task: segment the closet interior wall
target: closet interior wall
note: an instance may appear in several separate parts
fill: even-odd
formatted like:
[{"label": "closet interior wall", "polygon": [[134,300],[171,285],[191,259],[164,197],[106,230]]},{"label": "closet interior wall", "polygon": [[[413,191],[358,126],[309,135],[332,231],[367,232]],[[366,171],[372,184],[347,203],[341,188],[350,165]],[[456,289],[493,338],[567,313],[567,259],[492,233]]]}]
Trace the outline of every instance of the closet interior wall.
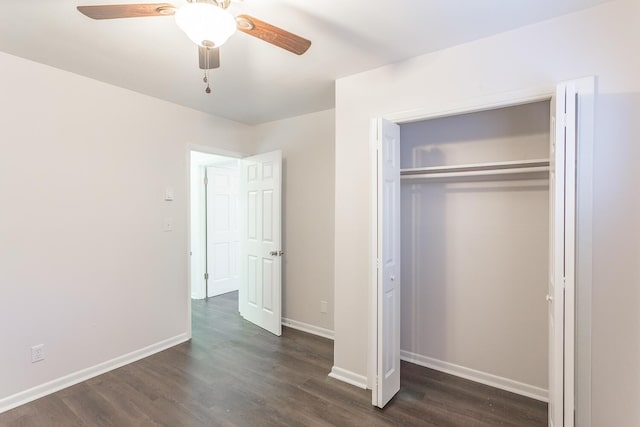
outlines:
[{"label": "closet interior wall", "polygon": [[[428,179],[403,179],[401,189],[401,278],[401,347],[403,359],[411,359],[425,364],[462,367],[547,390],[548,327],[546,295],[547,289],[549,242],[549,173],[543,173]],[[410,123],[401,124],[401,169],[549,158],[550,103],[546,101],[506,108]]]}]

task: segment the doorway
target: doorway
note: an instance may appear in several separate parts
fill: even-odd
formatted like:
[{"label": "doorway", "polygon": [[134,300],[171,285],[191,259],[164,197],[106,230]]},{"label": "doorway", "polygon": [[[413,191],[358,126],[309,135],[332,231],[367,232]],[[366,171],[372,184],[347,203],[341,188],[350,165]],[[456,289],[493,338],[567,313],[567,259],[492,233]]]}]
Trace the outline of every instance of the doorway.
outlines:
[{"label": "doorway", "polygon": [[240,284],[240,250],[239,199],[240,159],[231,157],[192,151],[191,158],[190,184],[191,188],[191,295],[191,299],[202,299],[214,297],[230,292],[238,291]]},{"label": "doorway", "polygon": [[219,154],[204,148],[190,148],[188,152],[190,198],[189,203],[189,282],[188,325],[191,332],[191,299],[206,299],[237,292],[238,312],[244,319],[276,335],[281,336],[282,312],[282,283],[281,276],[283,251],[282,242],[282,152],[277,151],[246,157],[236,154]]},{"label": "doorway", "polygon": [[[590,235],[591,155],[593,136],[593,97],[595,90],[595,80],[590,78],[559,85],[551,102],[554,112],[552,116],[550,154],[546,164],[549,169],[550,190],[553,195],[550,200],[550,223],[551,227],[549,289],[546,299],[549,305],[549,424],[555,426],[574,426],[575,393],[575,348],[583,349],[585,356],[582,360],[589,360],[590,344],[587,340],[576,341],[575,319],[587,319],[582,325],[589,324],[590,309],[583,306],[576,316],[576,302],[575,274],[578,268],[576,261],[576,242]],[[461,106],[457,111],[404,113],[374,120],[372,131],[371,161],[372,165],[372,225],[370,313],[369,377],[373,404],[382,408],[399,390],[400,350],[400,228],[399,224],[400,212],[400,131],[399,124],[548,100],[552,98],[551,93],[508,94],[474,105]],[[468,168],[422,168],[407,173],[422,174],[440,173],[450,176],[461,176],[474,170],[503,169],[504,165],[479,164]],[[581,282],[583,298],[589,302],[590,277],[587,273]],[[590,263],[590,252],[588,246],[580,252],[581,264]],[[509,168],[537,168],[545,164],[510,164]],[[590,377],[586,376],[577,381],[590,388]],[[576,210],[582,214],[577,218]]]}]

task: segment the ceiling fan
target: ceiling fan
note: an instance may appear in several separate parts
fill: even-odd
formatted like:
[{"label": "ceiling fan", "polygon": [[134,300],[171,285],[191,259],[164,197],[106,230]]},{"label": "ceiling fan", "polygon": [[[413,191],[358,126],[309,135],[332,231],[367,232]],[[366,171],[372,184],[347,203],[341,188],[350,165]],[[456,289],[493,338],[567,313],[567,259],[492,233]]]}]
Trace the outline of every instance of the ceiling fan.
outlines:
[{"label": "ceiling fan", "polygon": [[90,18],[98,20],[109,19],[164,16],[175,15],[176,23],[198,47],[199,55],[199,67],[205,71],[204,81],[207,85],[205,92],[211,93],[208,71],[220,67],[219,48],[238,30],[298,55],[304,54],[311,45],[310,41],[292,33],[248,15],[239,15],[235,17],[227,10],[232,0],[209,0],[197,1],[187,0],[188,3],[180,7],[167,3],[129,4],[78,6],[78,11]]}]

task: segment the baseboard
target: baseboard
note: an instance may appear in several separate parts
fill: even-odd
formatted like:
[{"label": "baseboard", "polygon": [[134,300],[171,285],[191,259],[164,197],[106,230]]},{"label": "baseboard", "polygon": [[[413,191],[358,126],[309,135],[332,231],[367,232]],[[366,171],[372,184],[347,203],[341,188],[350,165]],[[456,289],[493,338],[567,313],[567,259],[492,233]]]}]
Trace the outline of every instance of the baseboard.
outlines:
[{"label": "baseboard", "polygon": [[97,376],[154,354],[179,344],[188,340],[188,335],[184,333],[110,360],[70,374],[7,397],[0,400],[0,413],[2,413],[60,390]]},{"label": "baseboard", "polygon": [[363,389],[367,389],[367,379],[366,377],[338,367],[333,366],[331,372],[327,375],[330,377],[344,382]]},{"label": "baseboard", "polygon": [[548,402],[548,390],[491,374],[479,371],[436,359],[413,353],[401,349],[401,360],[405,361],[453,375],[521,395],[541,401]]},{"label": "baseboard", "polygon": [[282,325],[298,330],[319,336],[333,340],[334,340],[334,331],[291,319],[282,318]]}]

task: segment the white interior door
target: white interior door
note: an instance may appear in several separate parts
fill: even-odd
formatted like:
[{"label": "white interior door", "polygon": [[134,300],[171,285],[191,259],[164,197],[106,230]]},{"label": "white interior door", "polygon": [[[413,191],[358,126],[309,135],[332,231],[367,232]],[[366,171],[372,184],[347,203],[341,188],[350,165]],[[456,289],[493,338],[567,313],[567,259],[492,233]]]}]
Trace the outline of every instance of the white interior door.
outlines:
[{"label": "white interior door", "polygon": [[241,170],[241,206],[244,225],[241,225],[243,235],[241,241],[242,246],[241,281],[239,296],[240,313],[247,320],[279,336],[281,335],[281,273],[282,257],[281,234],[281,194],[282,156],[280,150],[243,159]]},{"label": "white interior door", "polygon": [[574,377],[575,309],[574,305],[575,281],[575,232],[576,210],[576,155],[577,151],[576,128],[576,87],[572,82],[558,85],[556,95],[552,102],[552,125],[550,155],[550,233],[550,258],[549,289],[547,297],[549,304],[549,404],[548,409],[549,425],[553,427],[572,427],[574,423]]},{"label": "white interior door", "polygon": [[377,329],[378,342],[377,357],[377,387],[373,390],[377,396],[374,404],[382,409],[400,389],[400,224],[400,127],[396,124],[380,119],[377,128],[377,136],[378,198],[377,202],[378,218],[377,258],[378,262],[377,295],[378,324]]},{"label": "white interior door", "polygon": [[207,289],[208,297],[216,296],[239,289],[240,275],[240,237],[238,212],[239,171],[238,162],[234,160],[222,165],[210,166],[206,168],[207,214],[207,262],[208,284]]}]

